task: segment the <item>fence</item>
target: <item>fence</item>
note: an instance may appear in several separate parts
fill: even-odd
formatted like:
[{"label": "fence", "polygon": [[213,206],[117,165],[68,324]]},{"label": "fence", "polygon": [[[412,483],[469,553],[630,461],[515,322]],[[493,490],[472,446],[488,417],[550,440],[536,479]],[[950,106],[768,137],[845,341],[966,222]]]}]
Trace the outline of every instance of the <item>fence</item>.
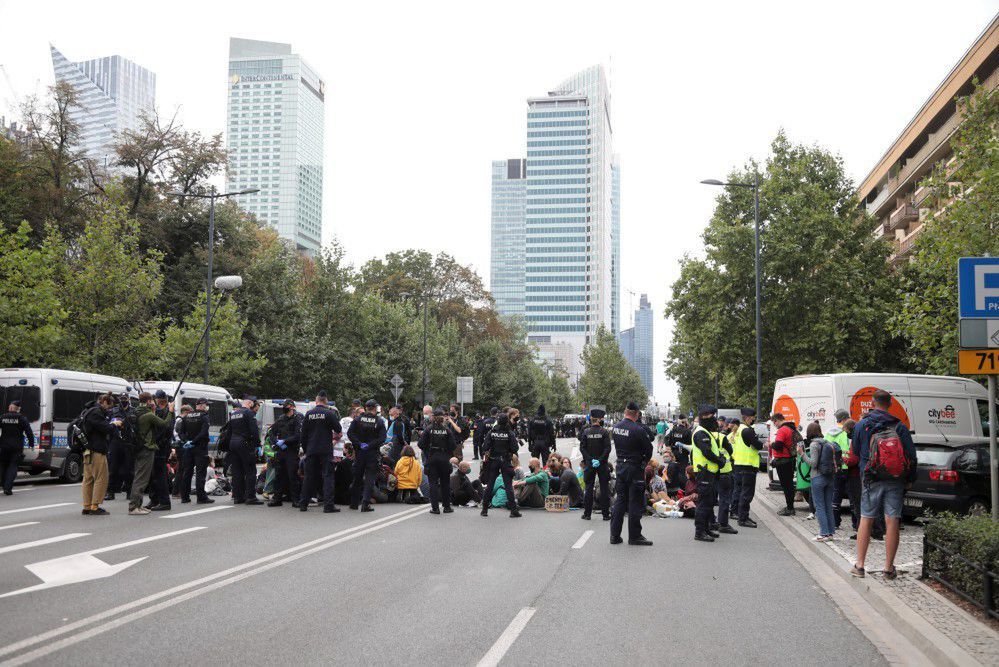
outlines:
[{"label": "fence", "polygon": [[[939,583],[961,598],[974,605],[992,618],[999,619],[995,596],[997,575],[985,566],[968,559],[940,544],[932,541],[924,535],[922,574],[922,578],[928,578]],[[946,573],[955,563],[979,574],[982,578],[981,599],[977,599],[953,582],[947,579]],[[939,568],[931,567],[931,555],[934,551],[942,553],[941,564]]]}]

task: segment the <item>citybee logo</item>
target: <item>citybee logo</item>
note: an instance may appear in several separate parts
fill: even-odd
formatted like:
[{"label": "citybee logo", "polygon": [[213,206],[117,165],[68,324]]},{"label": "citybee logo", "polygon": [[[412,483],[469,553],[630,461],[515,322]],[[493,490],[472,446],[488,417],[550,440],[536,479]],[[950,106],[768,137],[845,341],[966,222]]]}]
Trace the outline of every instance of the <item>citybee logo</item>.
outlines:
[{"label": "citybee logo", "polygon": [[956,408],[949,404],[940,409],[932,408],[927,411],[929,422],[936,425],[957,425],[957,415]]},{"label": "citybee logo", "polygon": [[810,421],[821,421],[825,419],[827,412],[825,406],[816,410],[811,410],[806,413],[806,418]]}]

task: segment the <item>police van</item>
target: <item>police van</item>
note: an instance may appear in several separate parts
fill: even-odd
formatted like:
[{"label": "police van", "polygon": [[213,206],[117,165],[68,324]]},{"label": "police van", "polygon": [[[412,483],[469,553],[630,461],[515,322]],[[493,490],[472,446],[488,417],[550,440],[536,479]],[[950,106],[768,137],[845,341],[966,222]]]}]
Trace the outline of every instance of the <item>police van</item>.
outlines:
[{"label": "police van", "polygon": [[[256,417],[260,430],[261,438],[263,438],[271,426],[283,413],[283,404],[286,399],[261,399],[259,408]],[[314,402],[299,401],[295,401],[296,409],[298,413],[303,415],[310,409],[315,406]]]},{"label": "police van", "polygon": [[23,368],[5,368],[0,371],[0,410],[5,410],[12,400],[21,400],[21,412],[28,418],[35,436],[36,448],[25,450],[19,469],[34,475],[49,472],[67,482],[79,482],[82,478],[82,461],[80,456],[69,452],[67,441],[67,426],[82,413],[86,405],[108,391],[118,396],[124,393],[135,399],[137,392],[130,382],[122,378],[83,372],[55,369]]},{"label": "police van", "polygon": [[773,410],[794,421],[803,432],[808,423],[818,421],[824,433],[835,424],[834,413],[844,408],[856,422],[873,408],[873,393],[879,389],[887,391],[893,396],[889,412],[898,418],[913,434],[914,440],[920,443],[947,445],[973,444],[988,436],[988,397],[986,389],[973,380],[963,377],[902,374],[850,373],[844,374],[806,375],[779,379],[775,385]]},{"label": "police van", "polygon": [[172,400],[176,398],[175,408],[178,417],[182,405],[188,405],[194,408],[198,399],[207,397],[209,404],[209,419],[210,423],[209,438],[211,444],[215,443],[220,433],[222,427],[228,420],[233,408],[233,398],[227,390],[218,386],[204,384],[184,382],[180,387],[180,396],[175,396],[179,382],[174,381],[146,381],[136,383],[136,388],[140,391],[144,391],[153,394],[158,390],[164,391]]}]

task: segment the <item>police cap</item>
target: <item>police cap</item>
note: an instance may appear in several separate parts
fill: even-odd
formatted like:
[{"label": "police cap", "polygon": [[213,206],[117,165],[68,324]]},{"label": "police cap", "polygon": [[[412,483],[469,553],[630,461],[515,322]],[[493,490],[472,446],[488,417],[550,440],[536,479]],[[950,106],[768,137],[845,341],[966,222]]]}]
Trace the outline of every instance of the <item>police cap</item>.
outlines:
[{"label": "police cap", "polygon": [[742,408],[739,413],[744,417],[756,417],[756,410],[752,408]]},{"label": "police cap", "polygon": [[697,411],[699,416],[713,415],[717,413],[717,409],[714,405],[708,404],[702,404]]},{"label": "police cap", "polygon": [[195,405],[209,405],[209,399],[204,397],[202,397],[197,399]]},{"label": "police cap", "polygon": [[21,401],[19,400],[12,400],[11,402],[10,400],[10,405],[13,405],[19,408],[21,407]]},{"label": "police cap", "polygon": [[441,408],[438,408],[434,409],[433,414],[435,417],[440,416],[444,416],[444,410]]},{"label": "police cap", "polygon": [[595,408],[590,410],[590,417],[596,419],[601,419],[605,416],[606,412],[604,410]]},{"label": "police cap", "polygon": [[157,399],[166,399],[167,395],[164,390],[160,389],[159,389],[155,391],[154,398]]},{"label": "police cap", "polygon": [[368,399],[365,403],[364,406],[367,408],[372,408],[377,407],[378,404],[376,400],[372,399]]},{"label": "police cap", "polygon": [[637,412],[641,409],[640,408],[636,401],[632,401],[627,404],[626,409],[629,411]]},{"label": "police cap", "polygon": [[295,401],[291,399],[287,399],[283,402],[282,406],[285,408],[291,407],[295,407]]}]

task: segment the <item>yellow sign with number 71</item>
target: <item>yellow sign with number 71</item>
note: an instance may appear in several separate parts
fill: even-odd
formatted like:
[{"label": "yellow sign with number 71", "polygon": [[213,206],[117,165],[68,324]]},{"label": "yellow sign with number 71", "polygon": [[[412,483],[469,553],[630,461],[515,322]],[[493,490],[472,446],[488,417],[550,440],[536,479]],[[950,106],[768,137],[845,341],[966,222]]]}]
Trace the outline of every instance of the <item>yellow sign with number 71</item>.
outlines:
[{"label": "yellow sign with number 71", "polygon": [[999,349],[978,349],[976,350],[959,350],[958,357],[959,373],[963,375],[999,375]]}]

